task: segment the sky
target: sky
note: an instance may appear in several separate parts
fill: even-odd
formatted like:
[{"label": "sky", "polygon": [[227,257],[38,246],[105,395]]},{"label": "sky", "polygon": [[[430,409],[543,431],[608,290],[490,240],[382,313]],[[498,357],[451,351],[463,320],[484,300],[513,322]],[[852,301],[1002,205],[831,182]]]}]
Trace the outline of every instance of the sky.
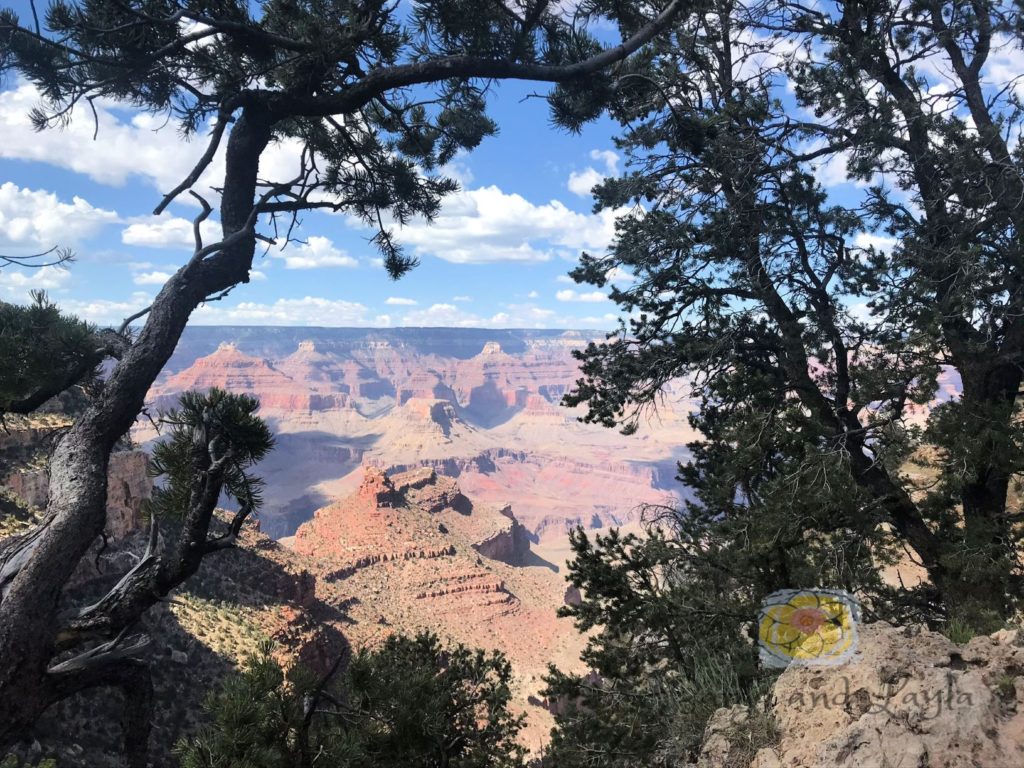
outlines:
[{"label": "sky", "polygon": [[[193,316],[193,323],[259,325],[611,328],[616,324],[617,310],[604,291],[576,284],[567,276],[582,251],[601,252],[613,236],[613,213],[594,214],[590,188],[602,178],[623,171],[613,144],[614,123],[601,119],[574,136],[551,126],[546,101],[528,95],[547,91],[544,85],[516,83],[494,87],[489,108],[501,131],[447,168],[463,189],[446,199],[440,215],[431,226],[419,221],[397,232],[398,238],[422,263],[398,282],[389,279],[369,238],[374,234],[340,214],[304,213],[298,243],[257,256],[253,277],[224,300],[201,307]],[[32,270],[6,267],[0,272],[0,300],[26,302],[30,290],[42,288],[67,311],[101,324],[119,324],[123,318],[148,305],[160,286],[191,254],[191,221],[199,208],[183,197],[160,216],[150,215],[163,194],[184,178],[205,147],[203,135],[187,143],[163,116],[137,112],[112,103],[98,105],[99,133],[87,108],[76,112],[69,126],[34,132],[27,114],[40,101],[34,87],[12,75],[0,84],[0,253],[22,255],[58,246],[72,248],[77,258],[71,265]],[[275,146],[265,156],[260,170],[282,179],[296,162],[295,146]],[[200,193],[217,179],[215,172],[199,181]]]},{"label": "sky", "polygon": [[[490,112],[501,132],[445,169],[463,188],[445,200],[440,214],[430,226],[419,220],[395,234],[421,264],[396,283],[389,278],[369,240],[373,233],[343,214],[305,213],[295,243],[258,255],[250,281],[223,300],[198,308],[191,321],[202,324],[329,326],[472,326],[477,327],[611,329],[620,315],[604,289],[576,285],[568,276],[583,251],[601,253],[613,238],[615,213],[593,213],[592,187],[603,178],[623,172],[624,159],[614,149],[615,124],[606,118],[590,123],[576,136],[552,127],[543,94],[547,85],[505,82],[491,87]],[[159,287],[192,253],[192,219],[200,209],[188,196],[180,196],[161,217],[150,213],[164,194],[186,176],[205,147],[205,135],[186,143],[164,116],[139,113],[110,102],[97,104],[98,132],[88,110],[79,110],[67,127],[34,133],[27,114],[40,101],[32,86],[12,76],[0,83],[0,254],[27,254],[58,246],[72,248],[78,258],[72,265],[34,270],[0,269],[0,300],[24,302],[32,289],[45,289],[64,309],[100,324],[115,324],[149,304]],[[1024,98],[1024,52],[1014,39],[997,39],[983,72],[986,87],[998,91],[1011,82],[1017,95]],[[863,196],[865,183],[849,181],[843,153],[818,160],[811,169],[833,200],[853,206]],[[284,180],[296,176],[298,146],[278,143],[263,154],[260,176]],[[915,64],[940,108],[949,89],[947,61],[923,59]],[[858,232],[853,245],[889,249],[895,242],[880,232]],[[223,177],[223,151],[195,188],[202,193]],[[770,44],[780,55],[801,55],[794,42],[782,39]],[[788,83],[780,82],[778,94],[799,114]],[[759,53],[736,66],[762,66],[771,59]],[[15,10],[25,11],[28,0],[14,0]]]}]

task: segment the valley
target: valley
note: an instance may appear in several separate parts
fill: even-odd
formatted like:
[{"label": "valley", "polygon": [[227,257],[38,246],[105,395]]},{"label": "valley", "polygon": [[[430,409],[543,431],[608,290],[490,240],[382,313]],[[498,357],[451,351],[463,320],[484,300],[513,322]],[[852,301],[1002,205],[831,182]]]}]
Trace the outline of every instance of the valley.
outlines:
[{"label": "valley", "polygon": [[[674,470],[693,434],[685,419],[690,405],[678,394],[669,393],[659,411],[634,436],[626,437],[613,430],[577,421],[579,414],[559,404],[578,376],[578,365],[571,352],[602,336],[575,331],[454,329],[346,329],[189,327],[149,399],[155,411],[172,407],[181,391],[218,387],[259,397],[262,416],[273,426],[278,446],[258,469],[267,482],[265,507],[261,514],[262,531],[276,538],[289,537],[317,509],[357,488],[364,465],[398,472],[429,465],[440,474],[458,478],[463,490],[485,503],[512,504],[517,518],[535,538],[562,538],[567,524],[597,527],[635,520],[641,504],[672,502],[680,492]],[[133,437],[142,444],[156,437],[152,425],[142,419]]]},{"label": "valley", "polygon": [[638,528],[643,504],[679,504],[682,489],[673,477],[692,433],[685,419],[691,404],[673,392],[634,436],[579,421],[581,413],[559,405],[580,374],[572,352],[601,335],[545,330],[232,328],[190,327],[148,398],[151,420],[140,419],[132,437],[143,448],[157,439],[156,415],[173,407],[182,392],[217,387],[257,397],[276,438],[276,448],[255,469],[266,481],[264,506],[258,517],[259,555],[309,573],[307,594],[295,607],[275,609],[252,620],[255,634],[271,632],[293,657],[324,665],[323,631],[357,647],[373,646],[393,632],[433,631],[450,640],[504,652],[513,665],[514,710],[527,716],[522,742],[534,753],[545,744],[553,721],[541,697],[548,665],[585,672],[579,657],[585,642],[569,620],[556,617],[559,606],[578,597],[565,581],[569,528],[581,525],[586,529]]}]

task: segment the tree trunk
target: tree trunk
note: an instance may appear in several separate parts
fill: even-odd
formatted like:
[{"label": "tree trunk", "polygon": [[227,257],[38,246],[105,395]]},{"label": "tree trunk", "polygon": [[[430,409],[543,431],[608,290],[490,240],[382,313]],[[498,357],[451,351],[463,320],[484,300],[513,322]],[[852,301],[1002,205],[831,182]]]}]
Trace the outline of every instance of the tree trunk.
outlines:
[{"label": "tree trunk", "polygon": [[960,550],[950,554],[951,569],[958,578],[950,597],[952,613],[982,631],[998,628],[1010,610],[1013,586],[1013,566],[1017,558],[1006,508],[1009,488],[1014,469],[1006,437],[1012,432],[1016,402],[1022,379],[1020,366],[1013,364],[987,364],[980,360],[967,362],[961,369],[963,392],[960,405],[965,439],[970,440],[975,449],[960,489],[963,523],[963,535]]},{"label": "tree trunk", "polygon": [[[205,259],[193,259],[167,282],[154,301],[142,330],[110,374],[101,393],[59,442],[50,461],[50,487],[43,529],[33,542],[33,552],[8,582],[0,602],[0,750],[25,736],[44,710],[67,693],[55,684],[48,672],[56,652],[57,608],[62,590],[91,544],[102,533],[106,520],[106,480],[109,455],[116,441],[132,427],[151,385],[172,354],[192,311],[207,297],[248,279],[256,240],[249,235]],[[271,138],[271,119],[246,109],[235,124],[227,149],[227,164],[221,211],[225,237],[245,228],[254,203],[259,157]],[[117,674],[91,677],[89,685],[123,685]]]}]

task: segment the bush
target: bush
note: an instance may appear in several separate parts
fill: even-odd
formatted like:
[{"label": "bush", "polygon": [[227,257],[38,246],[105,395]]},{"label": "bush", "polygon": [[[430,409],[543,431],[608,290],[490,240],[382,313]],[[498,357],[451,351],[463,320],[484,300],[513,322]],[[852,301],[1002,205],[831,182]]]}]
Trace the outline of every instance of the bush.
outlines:
[{"label": "bush", "polygon": [[461,645],[444,647],[435,635],[423,633],[413,638],[394,636],[378,650],[357,653],[338,682],[317,679],[300,667],[286,674],[272,656],[269,642],[248,659],[243,672],[210,697],[205,708],[213,722],[193,738],[181,740],[178,747],[182,768],[293,768],[315,764],[343,768],[385,768],[402,766],[468,768],[521,768],[524,764],[523,750],[515,741],[523,720],[509,713],[511,667],[501,654],[469,649]]}]

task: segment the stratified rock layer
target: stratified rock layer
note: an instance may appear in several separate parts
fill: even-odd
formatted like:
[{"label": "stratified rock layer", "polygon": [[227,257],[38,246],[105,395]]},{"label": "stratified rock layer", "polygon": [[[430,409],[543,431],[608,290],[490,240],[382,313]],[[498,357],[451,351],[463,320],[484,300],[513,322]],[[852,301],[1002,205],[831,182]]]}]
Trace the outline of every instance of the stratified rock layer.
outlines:
[{"label": "stratified rock layer", "polygon": [[530,739],[539,744],[551,724],[549,712],[526,703],[544,687],[541,679],[550,661],[575,669],[582,644],[570,621],[557,619],[556,612],[564,599],[565,584],[556,567],[531,552],[529,539],[509,506],[498,507],[476,503],[463,494],[457,482],[426,467],[390,476],[376,467],[367,466],[355,493],[316,511],[312,519],[300,527],[290,546],[317,572],[316,598],[330,604],[345,605],[353,622],[343,629],[355,644],[372,644],[394,632],[410,633],[426,629],[471,646],[503,650],[514,666],[518,708],[530,714]]},{"label": "stratified rock layer", "polygon": [[[289,536],[316,510],[354,490],[360,481],[360,467],[371,463],[394,473],[429,465],[439,473],[458,477],[463,490],[475,499],[495,506],[514,500],[518,520],[530,536],[563,539],[566,526],[597,527],[636,521],[640,505],[664,502],[679,490],[674,478],[676,464],[692,434],[684,417],[689,405],[670,393],[657,416],[633,438],[577,421],[577,414],[559,404],[581,373],[572,352],[597,337],[577,332],[395,329],[391,330],[247,328],[188,328],[164,375],[153,387],[149,400],[160,407],[171,407],[183,391],[215,386],[256,396],[278,439],[278,446],[259,469],[267,482],[263,529],[275,538]],[[135,435],[143,442],[155,436],[141,423]]]},{"label": "stratified rock layer", "polygon": [[[138,527],[141,516],[143,502],[151,496],[154,481],[148,474],[148,455],[141,451],[120,451],[111,454],[108,473],[106,534],[115,538],[121,538]],[[44,508],[49,491],[49,475],[45,468],[11,470],[0,482],[0,486],[5,487],[31,507]]]}]

